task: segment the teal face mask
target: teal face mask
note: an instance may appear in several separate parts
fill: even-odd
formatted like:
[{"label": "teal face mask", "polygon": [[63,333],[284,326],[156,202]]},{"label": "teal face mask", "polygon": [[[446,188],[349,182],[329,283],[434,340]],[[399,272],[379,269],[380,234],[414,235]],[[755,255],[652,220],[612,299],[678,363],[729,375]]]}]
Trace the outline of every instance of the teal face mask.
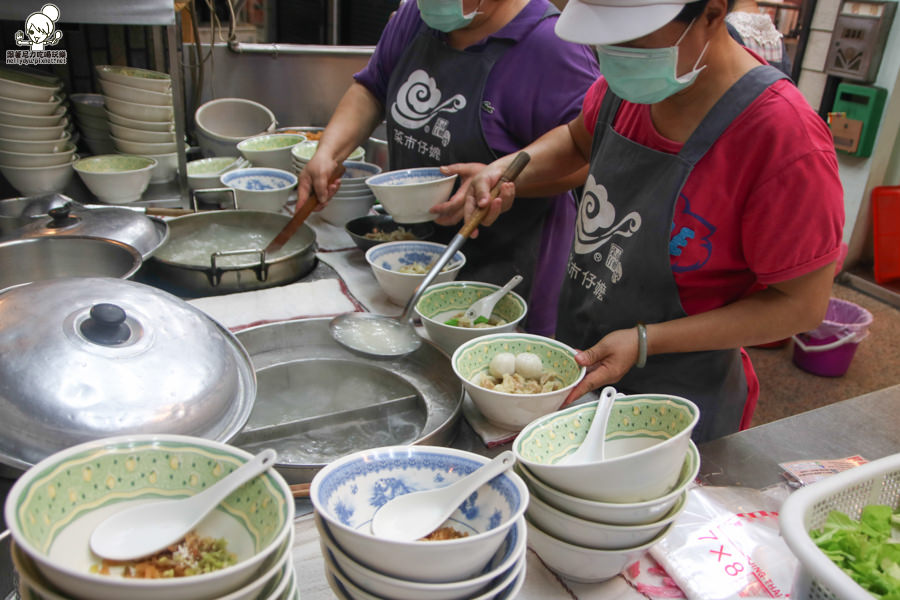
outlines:
[{"label": "teal face mask", "polygon": [[477,9],[468,14],[463,14],[463,0],[416,0],[423,21],[431,28],[447,33],[467,26],[478,13]]},{"label": "teal face mask", "polygon": [[611,90],[618,96],[632,103],[645,104],[657,103],[690,86],[705,67],[697,67],[705,54],[709,41],[704,47],[691,71],[681,76],[677,76],[678,46],[691,27],[693,20],[674,46],[662,48],[633,48],[617,46],[598,46],[597,51],[600,71],[604,76]]}]

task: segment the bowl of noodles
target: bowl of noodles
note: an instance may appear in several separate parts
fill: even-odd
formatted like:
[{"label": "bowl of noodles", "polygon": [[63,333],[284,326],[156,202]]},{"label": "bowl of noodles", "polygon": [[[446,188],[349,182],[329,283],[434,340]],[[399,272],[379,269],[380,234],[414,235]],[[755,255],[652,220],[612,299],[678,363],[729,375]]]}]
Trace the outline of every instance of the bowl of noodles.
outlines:
[{"label": "bowl of noodles", "polygon": [[512,290],[497,302],[489,318],[482,318],[470,323],[464,317],[464,312],[475,302],[498,290],[500,286],[494,284],[472,281],[453,281],[432,285],[426,290],[416,304],[415,311],[420,318],[429,338],[444,350],[451,354],[463,343],[472,339],[490,334],[512,332],[525,317],[527,310],[526,301]]},{"label": "bowl of noodles", "polygon": [[[431,267],[446,250],[447,245],[425,241],[394,241],[377,245],[367,250],[365,256],[378,283],[391,302],[404,307],[419,285],[425,278]],[[433,283],[440,283],[455,280],[466,261],[465,256],[460,252],[456,252],[438,275],[434,279]]]},{"label": "bowl of noodles", "polygon": [[89,540],[94,528],[107,517],[126,507],[165,498],[177,499],[193,496],[228,475],[253,457],[250,453],[226,444],[191,436],[160,434],[143,434],[109,437],[73,446],[49,456],[32,467],[18,479],[7,497],[4,516],[16,544],[42,577],[68,597],[95,600],[198,600],[224,597],[248,584],[288,538],[293,526],[294,506],[292,495],[283,477],[273,469],[257,476],[233,492],[195,526],[184,540],[152,556],[125,563],[109,563],[90,551]]},{"label": "bowl of noodles", "polygon": [[567,345],[547,337],[532,334],[511,332],[492,334],[475,338],[458,346],[451,358],[451,366],[465,387],[474,404],[491,424],[510,431],[518,431],[536,419],[559,408],[569,393],[585,375],[587,369],[577,364],[574,358],[576,351]]}]

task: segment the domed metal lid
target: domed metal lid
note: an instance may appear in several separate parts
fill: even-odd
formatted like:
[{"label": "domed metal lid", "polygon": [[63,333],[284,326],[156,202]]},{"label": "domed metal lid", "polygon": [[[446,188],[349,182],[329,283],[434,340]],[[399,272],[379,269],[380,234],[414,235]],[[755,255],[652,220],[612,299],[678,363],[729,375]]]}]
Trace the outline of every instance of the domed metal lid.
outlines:
[{"label": "domed metal lid", "polygon": [[0,462],[23,470],[54,452],[85,441],[114,435],[138,433],[165,433],[191,435],[226,442],[244,426],[250,414],[256,394],[256,377],[248,354],[232,334],[200,310],[174,296],[150,286],[118,279],[85,277],[48,280],[8,289],[0,294],[0,345],[4,355],[0,365]]},{"label": "domed metal lid", "polygon": [[27,225],[21,228],[21,236],[26,238],[59,235],[76,235],[111,239],[133,246],[142,256],[143,260],[147,260],[168,238],[168,226],[164,220],[149,217],[142,213],[128,208],[111,206],[103,207],[87,207],[73,202],[63,206],[50,209],[47,216],[43,218],[32,218]]}]

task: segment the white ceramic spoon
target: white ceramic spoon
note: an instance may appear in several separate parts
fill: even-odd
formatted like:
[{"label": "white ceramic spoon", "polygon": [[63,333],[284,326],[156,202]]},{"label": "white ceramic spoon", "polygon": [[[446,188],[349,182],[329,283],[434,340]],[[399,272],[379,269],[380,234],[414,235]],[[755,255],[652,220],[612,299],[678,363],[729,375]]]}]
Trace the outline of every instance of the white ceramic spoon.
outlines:
[{"label": "white ceramic spoon", "polygon": [[175,500],[162,500],[129,507],[110,516],[95,528],[90,539],[90,548],[97,556],[113,560],[130,560],[149,556],[179,541],[225,498],[238,487],[267,470],[275,463],[278,454],[272,449],[267,449],[207,489],[191,497]]},{"label": "white ceramic spoon", "polygon": [[371,531],[375,536],[395,541],[412,541],[424,537],[441,526],[460,505],[479,487],[512,467],[515,462],[515,454],[507,449],[489,462],[452,484],[445,487],[411,493],[393,498],[376,511],[371,522]]},{"label": "white ceramic spoon", "polygon": [[463,319],[473,324],[479,316],[489,320],[496,304],[514,287],[520,283],[523,279],[521,275],[515,275],[500,289],[474,302],[464,313]]},{"label": "white ceramic spoon", "polygon": [[579,464],[600,461],[604,460],[605,435],[608,423],[609,415],[617,393],[614,387],[608,386],[601,391],[590,427],[581,444],[575,451],[554,464],[559,465]]}]

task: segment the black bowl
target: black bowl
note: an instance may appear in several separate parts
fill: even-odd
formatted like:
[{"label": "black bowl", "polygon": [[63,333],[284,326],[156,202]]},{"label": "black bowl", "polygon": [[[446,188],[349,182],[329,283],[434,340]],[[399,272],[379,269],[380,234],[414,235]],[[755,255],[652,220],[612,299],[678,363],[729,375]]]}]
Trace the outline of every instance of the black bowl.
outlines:
[{"label": "black bowl", "polygon": [[390,215],[367,215],[348,221],[345,226],[347,232],[361,250],[365,251],[374,246],[385,242],[365,237],[365,234],[377,231],[388,233],[395,231],[401,226],[412,233],[418,240],[426,240],[434,234],[434,227],[430,222],[410,224],[397,224]]}]

